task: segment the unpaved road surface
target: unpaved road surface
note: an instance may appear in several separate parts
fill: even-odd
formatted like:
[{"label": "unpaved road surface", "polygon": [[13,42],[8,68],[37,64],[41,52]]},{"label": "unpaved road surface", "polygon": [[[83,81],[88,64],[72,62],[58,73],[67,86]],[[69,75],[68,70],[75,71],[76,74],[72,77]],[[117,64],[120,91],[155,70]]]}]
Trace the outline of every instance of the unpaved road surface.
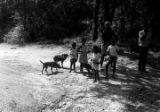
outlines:
[{"label": "unpaved road surface", "polygon": [[[117,79],[115,80],[109,79],[108,81],[104,80],[104,76],[101,72],[101,81],[94,83],[92,77],[88,77],[88,75],[73,72],[69,74],[69,58],[64,63],[65,69],[60,69],[56,72],[47,76],[46,74],[41,74],[42,65],[38,60],[47,61],[52,61],[54,55],[63,53],[68,51],[67,47],[51,45],[53,46],[48,46],[32,45],[23,47],[13,46],[14,45],[1,44],[0,47],[0,112],[160,112],[160,72],[148,67],[148,73],[141,75],[136,71],[137,60],[131,60],[124,56],[119,58],[117,70]],[[79,66],[77,62],[77,71],[79,71]],[[47,70],[50,72],[50,69]]]}]

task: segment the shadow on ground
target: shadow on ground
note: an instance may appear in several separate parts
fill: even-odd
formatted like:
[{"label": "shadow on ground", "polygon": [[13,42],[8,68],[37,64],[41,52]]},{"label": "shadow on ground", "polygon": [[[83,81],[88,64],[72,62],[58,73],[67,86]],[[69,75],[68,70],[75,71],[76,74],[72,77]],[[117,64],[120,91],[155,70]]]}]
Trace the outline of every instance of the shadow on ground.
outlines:
[{"label": "shadow on ground", "polygon": [[112,100],[120,102],[124,104],[126,108],[127,112],[158,112],[158,108],[160,112],[160,71],[156,70],[152,68],[149,68],[149,71],[146,73],[141,74],[136,70],[128,68],[124,66],[119,66],[117,72],[117,78],[114,80],[110,79],[107,81],[102,80],[94,87],[90,89],[90,92],[94,92],[95,93],[95,97],[101,98],[108,97],[106,98],[111,98]]},{"label": "shadow on ground", "polygon": [[[153,68],[160,70],[160,57],[155,58],[153,55],[154,54],[148,54],[147,63]],[[135,61],[133,60],[138,60],[139,56],[139,54],[137,53],[123,52],[121,52],[120,55],[126,57],[128,57],[130,60]]]}]

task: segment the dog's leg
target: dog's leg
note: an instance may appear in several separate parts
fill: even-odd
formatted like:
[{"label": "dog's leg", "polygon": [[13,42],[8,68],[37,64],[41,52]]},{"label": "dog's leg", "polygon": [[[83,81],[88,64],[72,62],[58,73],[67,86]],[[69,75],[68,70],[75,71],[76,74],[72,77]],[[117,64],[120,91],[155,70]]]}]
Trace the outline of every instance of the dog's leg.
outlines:
[{"label": "dog's leg", "polygon": [[63,69],[63,61],[61,61],[61,65]]},{"label": "dog's leg", "polygon": [[43,74],[44,67],[43,65],[41,73]]},{"label": "dog's leg", "polygon": [[49,67],[46,67],[45,70],[48,75],[48,73],[47,68]]},{"label": "dog's leg", "polygon": [[53,74],[53,68],[51,66],[51,71]]}]

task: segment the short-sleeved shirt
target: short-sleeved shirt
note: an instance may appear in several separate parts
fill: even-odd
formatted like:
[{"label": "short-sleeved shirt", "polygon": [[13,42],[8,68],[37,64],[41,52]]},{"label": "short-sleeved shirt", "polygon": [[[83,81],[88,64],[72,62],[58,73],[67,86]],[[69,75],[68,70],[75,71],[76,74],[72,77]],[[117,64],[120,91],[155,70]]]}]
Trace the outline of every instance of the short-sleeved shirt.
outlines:
[{"label": "short-sleeved shirt", "polygon": [[110,56],[118,57],[118,49],[119,51],[118,46],[114,45],[116,46],[110,45],[109,45],[107,49],[107,53],[108,51]]},{"label": "short-sleeved shirt", "polygon": [[77,59],[78,58],[78,54],[76,49],[71,48],[70,51],[70,59]]},{"label": "short-sleeved shirt", "polygon": [[82,46],[81,51],[82,51],[79,58],[79,62],[82,63],[88,63],[87,52],[87,48],[84,44],[84,46]]},{"label": "short-sleeved shirt", "polygon": [[101,58],[101,54],[99,53],[93,53],[92,61],[91,66],[96,70],[98,70],[99,66],[99,64],[97,63],[99,63]]}]

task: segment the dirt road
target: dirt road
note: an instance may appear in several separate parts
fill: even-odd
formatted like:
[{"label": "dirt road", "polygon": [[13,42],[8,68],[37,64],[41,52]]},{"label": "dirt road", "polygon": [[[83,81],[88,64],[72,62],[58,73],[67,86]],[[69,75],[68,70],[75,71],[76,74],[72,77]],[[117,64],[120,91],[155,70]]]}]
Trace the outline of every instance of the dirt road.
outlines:
[{"label": "dirt road", "polygon": [[[153,70],[150,72],[154,72],[155,76],[149,79],[140,78],[136,79],[138,73],[132,69],[136,69],[136,61],[126,60],[129,58],[120,58],[118,64],[118,68],[123,64],[127,65],[117,70],[117,80],[104,80],[103,75],[101,75],[101,82],[94,83],[92,78],[86,75],[78,73],[69,73],[68,66],[69,68],[69,60],[67,59],[64,63],[65,69],[59,69],[59,71],[49,75],[49,76],[41,74],[41,68],[42,66],[39,60],[46,61],[52,61],[54,55],[66,52],[68,52],[68,49],[62,46],[54,46],[56,45],[48,46],[32,45],[23,47],[13,46],[14,45],[1,44],[0,47],[0,108],[0,112],[148,112],[156,112],[160,111],[159,107],[160,105],[160,95],[157,93],[160,86],[158,82],[160,79],[158,75],[160,71]],[[144,86],[146,91],[154,96],[148,99],[143,101],[135,96],[139,96],[139,92],[137,93],[133,93],[138,91],[137,88],[142,90]],[[152,90],[145,88],[149,87],[148,88],[152,87]],[[50,69],[47,70],[50,72]]]}]

